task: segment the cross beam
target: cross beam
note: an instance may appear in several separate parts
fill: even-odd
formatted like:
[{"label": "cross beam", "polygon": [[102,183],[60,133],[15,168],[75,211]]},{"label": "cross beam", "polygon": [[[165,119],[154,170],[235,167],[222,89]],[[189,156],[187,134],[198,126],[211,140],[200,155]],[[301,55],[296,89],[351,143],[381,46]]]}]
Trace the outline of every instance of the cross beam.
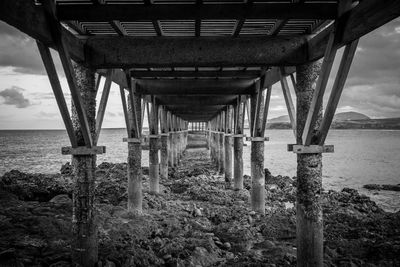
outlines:
[{"label": "cross beam", "polygon": [[238,94],[250,94],[254,89],[254,79],[232,80],[229,80],[137,80],[137,93],[144,95],[197,95],[211,94],[215,95]]},{"label": "cross beam", "polygon": [[159,105],[186,105],[184,106],[191,105],[210,106],[217,105],[223,105],[234,104],[238,96],[236,95],[194,95],[190,96],[174,95],[164,95],[160,97],[155,96]]},{"label": "cross beam", "polygon": [[214,38],[202,37],[196,38],[168,37],[149,38],[125,36],[126,37],[96,36],[87,38],[85,44],[86,52],[85,54],[87,63],[93,67],[98,69],[103,68],[122,68],[147,67],[223,67],[242,66],[246,67],[276,65],[280,66],[301,64],[308,60],[307,44],[309,36],[286,37],[267,37],[253,38],[249,37],[245,38]]},{"label": "cross beam", "polygon": [[135,70],[130,72],[133,78],[156,78],[156,77],[160,78],[181,77],[205,78],[208,77],[210,78],[215,77],[225,77],[246,78],[255,78],[261,76],[261,71],[257,70],[232,70],[212,71],[208,70],[204,71],[152,71],[154,70],[146,71],[141,71]]}]

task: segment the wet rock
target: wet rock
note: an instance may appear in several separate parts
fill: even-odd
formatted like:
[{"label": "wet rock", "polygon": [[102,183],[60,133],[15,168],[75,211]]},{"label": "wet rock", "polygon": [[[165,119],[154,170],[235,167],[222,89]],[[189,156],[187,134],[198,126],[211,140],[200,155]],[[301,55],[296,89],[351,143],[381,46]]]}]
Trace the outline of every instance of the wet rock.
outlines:
[{"label": "wet rock", "polygon": [[64,194],[71,195],[72,189],[72,180],[68,177],[63,177],[59,174],[52,175],[24,173],[17,170],[12,170],[4,174],[0,179],[0,189],[5,191],[16,195],[20,200],[33,201],[38,201],[42,202],[50,200],[57,195]]},{"label": "wet rock", "polygon": [[61,166],[60,171],[61,174],[64,175],[72,175],[72,170],[73,172],[72,165],[69,163],[71,162],[69,162],[65,163],[65,164]]},{"label": "wet rock", "polygon": [[211,252],[207,251],[207,249],[203,247],[195,247],[195,248],[188,262],[190,264],[187,266],[201,266],[205,267],[208,266],[212,266],[221,260],[216,254]]},{"label": "wet rock", "polygon": [[58,195],[51,199],[49,202],[61,204],[71,204],[72,202],[71,198],[67,195],[65,194],[61,194],[63,195]]},{"label": "wet rock", "polygon": [[400,184],[394,185],[385,184],[381,185],[377,184],[367,184],[363,186],[363,187],[369,190],[381,190],[396,191],[400,191]]}]

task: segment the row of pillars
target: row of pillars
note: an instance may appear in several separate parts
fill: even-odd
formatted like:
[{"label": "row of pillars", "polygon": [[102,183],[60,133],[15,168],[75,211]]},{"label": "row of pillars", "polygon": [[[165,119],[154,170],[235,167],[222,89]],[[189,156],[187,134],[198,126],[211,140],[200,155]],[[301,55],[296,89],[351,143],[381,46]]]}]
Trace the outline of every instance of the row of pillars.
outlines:
[{"label": "row of pillars", "polygon": [[[297,197],[296,201],[297,231],[297,266],[323,266],[323,229],[321,199],[322,185],[322,153],[297,153]],[[220,173],[224,175],[227,189],[231,186],[233,177],[233,189],[238,190],[243,189],[243,129],[245,105],[247,101],[240,99],[234,109],[234,120],[229,119],[230,110],[225,110],[208,123],[208,141],[211,159],[217,167]],[[251,198],[251,206],[253,210],[261,214],[265,214],[265,196],[264,151],[264,142],[268,139],[263,137],[267,118],[261,118],[267,115],[269,102],[259,103],[259,95],[252,95],[250,99],[250,109],[246,111],[250,113],[251,153],[251,175],[252,179]],[[305,65],[297,66],[296,70],[297,80],[295,87],[297,99],[297,115],[295,121],[296,144],[302,144],[302,135],[318,78],[321,70],[321,60]],[[317,122],[314,129],[317,130],[322,120],[322,105],[317,108]],[[234,122],[234,128],[229,124],[230,120]],[[232,163],[232,146],[233,148],[233,166]]]},{"label": "row of pillars", "polygon": [[205,122],[193,122],[189,123],[189,129],[190,127],[192,131],[205,131],[206,129],[206,127],[207,123]]},{"label": "row of pillars", "polygon": [[[86,113],[88,128],[93,139],[97,141],[99,132],[96,132],[96,99],[95,72],[80,64],[73,64],[76,80],[76,87],[81,99],[81,103],[72,103],[72,114],[71,118],[74,137],[77,143],[72,157],[72,161],[75,187],[73,187],[72,258],[74,264],[82,266],[94,266],[98,256],[96,213],[94,204],[96,156],[98,147],[87,147],[84,125],[77,105],[81,105]],[[323,256],[322,249],[323,239],[322,212],[320,195],[322,188],[322,153],[297,154],[297,246],[299,266],[323,266]],[[232,139],[234,159],[233,177],[235,189],[243,189],[243,131],[245,102],[241,98],[233,109],[234,120],[230,119],[231,111],[225,111],[208,123],[210,153],[220,172],[225,174],[225,179],[229,187],[232,181]],[[151,112],[150,129],[150,190],[156,194],[159,190],[159,175],[164,178],[168,177],[168,166],[173,167],[178,165],[186,146],[188,123],[176,117],[164,110],[160,112],[162,119],[158,120],[159,108],[153,103]],[[128,211],[142,212],[141,142],[141,113],[141,95],[135,95],[134,86],[130,87],[128,100],[129,108],[124,108],[128,133]],[[297,67],[297,81],[296,85],[297,105],[297,143],[301,145],[301,137],[321,66],[320,61]],[[251,165],[252,183],[251,200],[253,209],[263,214],[265,212],[264,143],[255,133],[258,127],[254,127],[251,142]],[[161,167],[158,158],[159,140],[158,125],[161,121]],[[319,126],[322,113],[320,111],[315,129]],[[253,114],[253,121],[261,112],[256,110]],[[251,103],[252,108],[258,105]],[[90,152],[81,153],[85,149]],[[70,131],[67,125],[69,135]]]}]

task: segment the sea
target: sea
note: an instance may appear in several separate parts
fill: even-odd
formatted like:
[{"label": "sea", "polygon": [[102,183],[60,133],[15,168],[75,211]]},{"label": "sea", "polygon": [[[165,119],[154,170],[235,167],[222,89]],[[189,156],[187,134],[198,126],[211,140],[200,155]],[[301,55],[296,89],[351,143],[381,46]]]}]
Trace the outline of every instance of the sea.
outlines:
[{"label": "sea", "polygon": [[[329,153],[323,154],[323,184],[324,190],[340,190],[347,187],[356,189],[370,197],[386,210],[394,212],[400,210],[400,192],[388,191],[370,191],[363,188],[364,184],[400,184],[400,130],[330,130],[329,134],[325,143],[335,147],[335,153]],[[59,172],[61,165],[71,160],[69,155],[61,155],[61,147],[70,145],[65,130],[0,130],[0,175],[13,169],[33,173],[54,173]],[[296,154],[287,151],[287,144],[296,143],[292,130],[267,130],[266,135],[271,140],[265,143],[265,168],[268,168],[273,175],[283,175],[292,177],[296,175]],[[127,144],[121,141],[126,135],[126,129],[103,129],[97,144],[106,146],[106,153],[97,157],[98,164],[105,161],[116,163],[126,162],[127,154]],[[244,147],[244,173],[250,175],[250,142],[244,142],[248,145]],[[143,150],[142,155],[142,166],[148,166],[148,150]]]}]

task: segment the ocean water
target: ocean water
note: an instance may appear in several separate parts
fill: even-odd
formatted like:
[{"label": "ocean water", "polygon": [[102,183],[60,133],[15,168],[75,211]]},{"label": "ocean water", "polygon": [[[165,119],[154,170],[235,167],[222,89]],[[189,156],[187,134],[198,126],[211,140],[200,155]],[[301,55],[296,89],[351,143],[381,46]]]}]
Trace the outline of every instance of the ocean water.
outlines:
[{"label": "ocean water", "polygon": [[[368,195],[387,210],[396,211],[400,209],[400,192],[381,191],[372,193],[362,188],[364,184],[376,183],[381,184],[400,184],[400,131],[372,130],[331,130],[325,144],[331,144],[335,146],[335,153],[323,155],[323,185],[325,189],[340,190],[345,187],[355,188]],[[61,155],[61,147],[69,145],[67,134],[62,130],[30,130],[12,131],[0,131],[0,176],[12,169],[28,172],[53,173],[58,172],[62,164],[70,160],[70,156]],[[281,175],[296,176],[296,155],[286,150],[287,144],[295,142],[292,130],[268,130],[265,135],[270,137],[270,141],[265,143],[265,167],[269,169],[273,175]],[[106,146],[107,153],[98,157],[98,163],[105,161],[117,163],[126,162],[127,152],[127,144],[121,141],[126,135],[126,129],[103,129],[98,144]],[[250,142],[245,142],[248,144],[244,148],[244,174],[250,174]],[[148,151],[142,151],[142,166],[148,165]]]}]

